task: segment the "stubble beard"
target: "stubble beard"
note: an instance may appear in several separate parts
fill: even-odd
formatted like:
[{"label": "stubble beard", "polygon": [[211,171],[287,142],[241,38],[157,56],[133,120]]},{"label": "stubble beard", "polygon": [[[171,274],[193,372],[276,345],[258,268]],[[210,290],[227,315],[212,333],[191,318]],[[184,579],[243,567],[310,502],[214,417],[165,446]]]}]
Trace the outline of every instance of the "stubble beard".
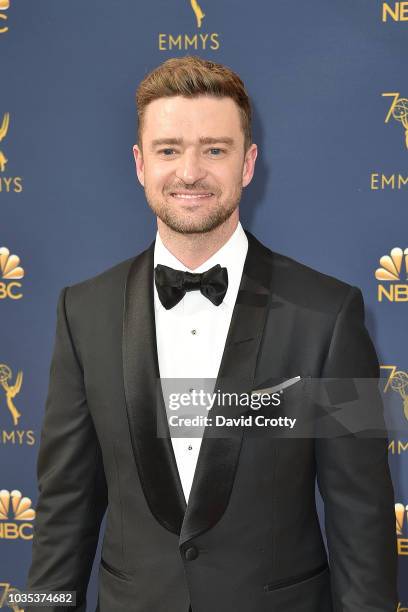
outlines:
[{"label": "stubble beard", "polygon": [[202,216],[196,215],[194,211],[187,211],[183,212],[172,207],[165,198],[159,201],[150,195],[148,188],[145,188],[145,194],[147,202],[155,215],[166,225],[173,231],[183,234],[199,234],[211,232],[229,219],[238,206],[241,199],[242,189],[242,185],[237,185],[233,194],[229,200],[223,202],[216,193],[217,202],[216,207],[212,206],[208,213]]}]

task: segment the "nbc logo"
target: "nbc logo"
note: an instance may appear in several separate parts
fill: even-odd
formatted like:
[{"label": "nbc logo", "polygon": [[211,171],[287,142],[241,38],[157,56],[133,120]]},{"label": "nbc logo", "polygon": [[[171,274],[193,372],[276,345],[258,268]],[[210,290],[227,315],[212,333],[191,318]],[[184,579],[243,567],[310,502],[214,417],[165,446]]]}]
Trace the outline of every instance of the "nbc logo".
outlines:
[{"label": "nbc logo", "polygon": [[21,283],[15,281],[24,278],[24,270],[20,265],[20,258],[16,255],[12,255],[6,247],[0,247],[0,300],[8,298],[16,300],[23,298],[22,293],[16,293],[15,290],[22,287]]},{"label": "nbc logo", "polygon": [[[2,11],[6,10],[10,7],[10,3],[9,0],[0,0],[0,22],[8,22],[7,21],[7,15],[2,12]],[[8,30],[6,23],[0,25],[0,35],[6,33]]]},{"label": "nbc logo", "polygon": [[[383,301],[383,298],[393,302],[404,302],[408,301],[408,284],[397,283],[398,281],[407,280],[408,270],[408,247],[404,252],[401,248],[397,247],[391,250],[390,255],[384,255],[380,260],[380,266],[375,273],[375,278],[379,281],[386,281],[390,283],[389,285],[378,284],[378,293],[377,297],[379,302]],[[403,279],[403,264],[404,260],[405,276]]]},{"label": "nbc logo", "polygon": [[0,491],[0,539],[8,539],[13,540],[18,539],[31,540],[33,536],[32,533],[32,522],[35,518],[35,510],[31,508],[32,504],[31,499],[27,497],[23,497],[19,490],[13,490],[10,492],[4,489]]},{"label": "nbc logo", "polygon": [[398,1],[393,3],[389,2],[383,2],[382,7],[382,20],[385,24],[389,18],[395,22],[408,22],[408,1]]},{"label": "nbc logo", "polygon": [[395,503],[396,528],[397,542],[397,546],[398,554],[406,556],[408,555],[408,538],[404,537],[404,532],[406,532],[406,528],[408,513],[408,505],[404,505],[401,503]]}]

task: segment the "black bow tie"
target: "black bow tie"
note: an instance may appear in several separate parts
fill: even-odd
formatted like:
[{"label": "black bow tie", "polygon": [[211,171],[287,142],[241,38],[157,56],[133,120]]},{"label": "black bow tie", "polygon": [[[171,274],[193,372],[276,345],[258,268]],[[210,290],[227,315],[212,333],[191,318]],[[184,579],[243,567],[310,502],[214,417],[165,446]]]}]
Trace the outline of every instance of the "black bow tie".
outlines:
[{"label": "black bow tie", "polygon": [[158,264],[155,268],[154,272],[156,288],[161,302],[166,309],[169,309],[176,305],[184,296],[187,291],[198,290],[215,305],[218,306],[222,303],[226,293],[228,285],[228,273],[226,267],[222,267],[218,264],[203,273],[193,273],[186,271],[178,270],[164,265]]}]

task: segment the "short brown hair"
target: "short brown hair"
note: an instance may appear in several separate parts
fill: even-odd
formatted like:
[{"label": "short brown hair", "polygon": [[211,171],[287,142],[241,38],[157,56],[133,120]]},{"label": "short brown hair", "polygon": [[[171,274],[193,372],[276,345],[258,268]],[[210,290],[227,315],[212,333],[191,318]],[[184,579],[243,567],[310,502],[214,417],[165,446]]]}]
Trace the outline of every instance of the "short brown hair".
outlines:
[{"label": "short brown hair", "polygon": [[137,89],[136,98],[138,117],[138,139],[140,147],[144,115],[147,105],[156,99],[178,95],[186,97],[196,97],[202,95],[208,95],[218,97],[231,97],[239,107],[241,118],[241,123],[245,139],[245,152],[252,143],[251,118],[251,108],[250,101],[243,82],[239,76],[229,68],[221,64],[205,60],[197,56],[186,56],[179,58],[170,58],[153,70],[144,78]]}]

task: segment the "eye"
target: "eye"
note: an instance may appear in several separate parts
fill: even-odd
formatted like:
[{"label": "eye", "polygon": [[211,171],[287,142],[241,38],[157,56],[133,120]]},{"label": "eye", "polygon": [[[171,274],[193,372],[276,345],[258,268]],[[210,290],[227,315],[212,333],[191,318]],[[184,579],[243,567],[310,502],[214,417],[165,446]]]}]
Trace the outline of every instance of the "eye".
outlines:
[{"label": "eye", "polygon": [[165,156],[171,156],[171,155],[174,151],[174,149],[170,148],[165,148],[158,151],[159,154],[163,154]]},{"label": "eye", "polygon": [[211,148],[209,150],[213,156],[220,156],[221,153],[225,152],[225,150],[220,148]]}]

